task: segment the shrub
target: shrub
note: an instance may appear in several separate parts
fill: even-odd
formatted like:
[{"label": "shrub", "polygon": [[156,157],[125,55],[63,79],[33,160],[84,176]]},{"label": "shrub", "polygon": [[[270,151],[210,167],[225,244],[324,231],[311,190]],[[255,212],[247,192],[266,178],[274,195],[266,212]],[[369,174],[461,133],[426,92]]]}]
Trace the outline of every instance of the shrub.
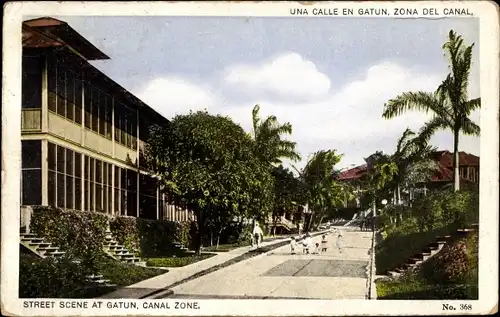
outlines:
[{"label": "shrub", "polygon": [[97,261],[104,255],[103,250],[103,244],[105,240],[105,233],[107,228],[108,218],[105,214],[90,212],[86,212],[67,210],[51,207],[42,206],[33,208],[33,214],[30,225],[31,232],[44,237],[50,242],[59,247],[66,253],[65,256],[69,258],[78,258],[82,260],[80,265],[91,268],[95,267]]},{"label": "shrub", "polygon": [[175,251],[174,247],[174,243],[180,243],[189,246],[191,233],[191,224],[187,222],[183,223],[161,220],[151,220],[132,217],[116,217],[110,221],[110,228],[117,241],[138,254],[143,257],[148,257],[166,255],[171,254]]},{"label": "shrub", "polygon": [[416,221],[420,232],[428,231],[433,229],[438,223],[442,218],[443,209],[442,211],[443,198],[441,192],[436,192],[420,198],[415,201],[411,209],[412,216]]},{"label": "shrub", "polygon": [[66,258],[57,260],[53,258],[47,258],[43,259],[30,255],[21,254],[20,258],[19,277],[19,297],[24,298],[77,298],[82,296],[88,285],[87,275],[93,274],[80,265]]},{"label": "shrub", "polygon": [[460,227],[464,226],[471,223],[478,221],[479,212],[479,208],[478,193],[469,191],[448,191],[443,194],[443,217],[449,221],[451,221]]}]

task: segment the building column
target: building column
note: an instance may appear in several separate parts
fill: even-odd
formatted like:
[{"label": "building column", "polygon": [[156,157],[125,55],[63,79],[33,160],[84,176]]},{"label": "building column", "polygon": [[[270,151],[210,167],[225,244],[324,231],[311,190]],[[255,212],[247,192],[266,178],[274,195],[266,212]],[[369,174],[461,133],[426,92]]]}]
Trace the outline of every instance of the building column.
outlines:
[{"label": "building column", "polygon": [[137,175],[137,198],[136,202],[137,206],[137,217],[139,217],[140,205],[140,179],[139,158],[139,112],[137,108],[136,111],[136,127],[137,131],[135,136],[136,138],[136,155]]},{"label": "building column", "polygon": [[41,203],[44,207],[48,205],[48,140],[42,138],[41,143],[41,193],[42,199]]},{"label": "building column", "polygon": [[[41,113],[40,112],[41,120],[41,132],[45,133],[48,132],[48,116],[49,118],[48,109],[48,59],[46,54],[44,57],[44,61],[42,69],[42,80]],[[43,197],[42,200],[43,202]]]},{"label": "building column", "polygon": [[80,141],[81,146],[84,146],[85,144],[85,98],[85,85],[84,76],[81,81],[81,86],[82,90],[81,92],[82,96],[81,103],[81,143]]},{"label": "building column", "polygon": [[156,220],[159,220],[159,216],[160,198],[160,185],[158,180],[157,179],[156,194]]}]

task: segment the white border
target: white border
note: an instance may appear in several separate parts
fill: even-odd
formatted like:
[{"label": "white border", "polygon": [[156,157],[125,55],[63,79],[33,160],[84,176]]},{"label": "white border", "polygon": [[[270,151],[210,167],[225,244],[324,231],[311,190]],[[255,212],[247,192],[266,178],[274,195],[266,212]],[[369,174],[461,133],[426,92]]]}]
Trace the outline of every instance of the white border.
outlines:
[{"label": "white border", "polygon": [[[251,2],[214,2],[210,3],[198,2],[172,3],[106,2],[9,2],[4,6],[3,52],[2,157],[2,216],[1,301],[3,314],[27,316],[67,316],[158,315],[253,315],[257,316],[274,315],[378,315],[488,314],[497,311],[498,293],[498,205],[499,88],[499,28],[498,7],[492,2],[483,1],[423,2],[320,2],[316,3],[280,2],[255,3]],[[354,8],[356,17],[358,8],[388,8],[390,12],[395,7],[421,9],[425,7],[448,8],[468,8],[480,22],[480,74],[482,105],[480,122],[482,135],[480,142],[481,165],[480,170],[480,252],[479,277],[480,297],[479,301],[445,301],[456,306],[469,302],[473,306],[471,311],[442,311],[443,301],[390,301],[362,300],[308,301],[306,305],[302,302],[278,300],[224,300],[198,300],[201,310],[176,310],[110,309],[104,304],[102,309],[23,309],[22,300],[17,299],[19,254],[20,156],[20,117],[21,83],[20,79],[21,51],[21,23],[24,16],[36,15],[57,16],[71,15],[88,16],[97,15],[110,16],[145,15],[199,16],[290,16],[289,8],[306,7],[310,13],[314,8],[348,8]],[[141,306],[141,300],[120,300],[120,302],[134,302]],[[91,304],[97,300],[81,300]],[[309,14],[306,18],[321,18]],[[328,16],[322,16],[322,18],[343,18]],[[168,300],[172,308],[174,300]],[[403,18],[416,18],[416,16],[407,16]],[[57,306],[61,300],[54,300]]]}]

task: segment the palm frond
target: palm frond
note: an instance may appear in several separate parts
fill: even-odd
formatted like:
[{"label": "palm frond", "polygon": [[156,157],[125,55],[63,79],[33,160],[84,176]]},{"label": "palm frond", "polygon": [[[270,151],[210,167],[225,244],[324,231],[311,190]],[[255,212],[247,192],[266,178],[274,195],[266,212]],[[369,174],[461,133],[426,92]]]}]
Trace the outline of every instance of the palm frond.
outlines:
[{"label": "palm frond", "polygon": [[478,125],[468,118],[463,118],[462,122],[461,123],[461,130],[464,134],[469,135],[479,136],[480,134],[480,128]]},{"label": "palm frond", "polygon": [[447,121],[440,117],[436,116],[435,115],[430,121],[426,122],[422,128],[420,130],[418,136],[418,142],[421,144],[427,144],[434,133],[438,131],[438,130],[450,128],[452,123]]},{"label": "palm frond", "polygon": [[382,116],[386,119],[390,119],[412,110],[417,111],[421,111],[426,113],[433,112],[437,115],[445,117],[448,115],[443,105],[439,100],[437,95],[433,93],[418,91],[420,92],[406,92],[399,95],[395,98],[391,99],[385,104]]},{"label": "palm frond", "polygon": [[476,99],[472,99],[465,102],[464,106],[465,114],[468,116],[473,112],[481,107],[481,98],[474,98]]}]

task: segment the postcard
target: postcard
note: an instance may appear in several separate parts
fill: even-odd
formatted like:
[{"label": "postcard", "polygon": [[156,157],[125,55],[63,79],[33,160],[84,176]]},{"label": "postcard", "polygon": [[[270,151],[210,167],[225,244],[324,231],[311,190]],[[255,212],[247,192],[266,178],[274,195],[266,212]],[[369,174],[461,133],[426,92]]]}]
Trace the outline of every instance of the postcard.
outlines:
[{"label": "postcard", "polygon": [[4,5],[3,34],[1,244],[1,311],[8,316],[262,316],[459,315],[494,314],[498,311],[499,21],[499,7],[490,1],[236,2],[15,2]]}]

